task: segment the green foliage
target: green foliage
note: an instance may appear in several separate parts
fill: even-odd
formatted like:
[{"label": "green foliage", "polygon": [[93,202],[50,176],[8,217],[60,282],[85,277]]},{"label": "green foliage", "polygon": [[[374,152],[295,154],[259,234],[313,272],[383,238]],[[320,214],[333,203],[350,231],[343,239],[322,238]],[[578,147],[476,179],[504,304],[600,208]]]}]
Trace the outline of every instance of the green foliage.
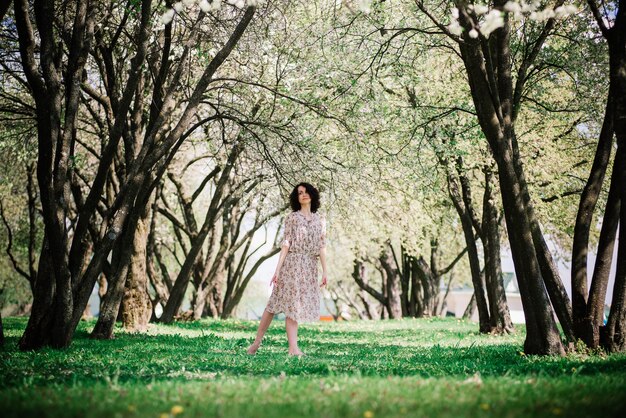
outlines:
[{"label": "green foliage", "polygon": [[117,340],[93,341],[86,337],[93,323],[82,323],[72,346],[66,350],[46,350],[23,353],[16,350],[16,343],[25,326],[25,319],[9,318],[5,320],[7,339],[0,365],[0,406],[5,417],[44,414],[50,416],[157,416],[162,413],[185,416],[347,416],[356,417],[403,416],[410,412],[419,416],[598,416],[615,416],[626,407],[626,355],[607,356],[578,354],[562,358],[525,356],[520,350],[524,333],[503,337],[477,334],[473,323],[448,319],[429,319],[374,322],[358,322],[303,325],[300,330],[301,347],[308,355],[303,358],[288,358],[283,324],[276,322],[269,329],[266,340],[256,356],[246,356],[245,351],[256,330],[257,322],[206,320],[169,326],[155,325],[147,335],[128,334],[116,329]]}]

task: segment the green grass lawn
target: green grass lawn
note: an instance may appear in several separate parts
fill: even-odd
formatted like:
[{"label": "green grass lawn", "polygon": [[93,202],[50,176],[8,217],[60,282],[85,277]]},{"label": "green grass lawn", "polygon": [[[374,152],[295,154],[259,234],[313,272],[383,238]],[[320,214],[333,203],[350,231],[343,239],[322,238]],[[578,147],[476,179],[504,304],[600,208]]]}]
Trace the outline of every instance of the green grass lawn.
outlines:
[{"label": "green grass lawn", "polygon": [[247,356],[244,351],[253,338],[257,323],[250,321],[207,321],[153,326],[147,334],[128,334],[119,329],[112,341],[93,341],[86,338],[94,322],[81,323],[71,348],[59,351],[46,349],[38,352],[18,352],[17,342],[26,324],[23,318],[4,318],[6,341],[0,364],[0,413],[2,417],[23,416],[181,417],[194,416],[271,417],[460,417],[490,416],[497,417],[626,417],[626,355],[570,355],[564,358],[526,356],[521,352],[523,332],[519,327],[516,335],[501,337],[477,334],[477,324],[449,319],[432,319],[368,322],[323,323],[300,326],[300,342],[306,358],[288,357],[284,323],[274,321],[257,356]]}]

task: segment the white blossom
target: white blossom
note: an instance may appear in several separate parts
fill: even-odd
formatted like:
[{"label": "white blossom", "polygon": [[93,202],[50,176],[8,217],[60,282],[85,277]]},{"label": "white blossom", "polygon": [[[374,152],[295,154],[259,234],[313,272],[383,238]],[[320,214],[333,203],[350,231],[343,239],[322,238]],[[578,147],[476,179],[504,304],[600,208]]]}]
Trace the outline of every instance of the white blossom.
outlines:
[{"label": "white blossom", "polygon": [[518,13],[522,11],[522,6],[518,3],[514,1],[508,1],[504,6],[504,10],[509,12]]},{"label": "white blossom", "polygon": [[457,20],[453,20],[447,27],[450,33],[451,33],[458,36],[462,35],[463,29],[460,25]]},{"label": "white blossom", "polygon": [[221,0],[212,0],[211,7],[212,5],[212,10],[217,11],[221,9],[222,4]]},{"label": "white blossom", "polygon": [[475,29],[471,29],[468,34],[470,38],[477,38],[479,34],[477,30]]},{"label": "white blossom", "polygon": [[474,5],[474,11],[477,15],[481,15],[487,13],[489,10],[488,6],[479,4],[475,4],[477,5]]},{"label": "white blossom", "polygon": [[168,9],[161,17],[161,19],[162,23],[166,25],[170,23],[172,20],[175,14],[175,13],[174,9]]},{"label": "white blossom", "polygon": [[182,2],[186,7],[190,7],[195,3],[197,2],[194,0],[182,0]]},{"label": "white blossom", "polygon": [[452,8],[451,12],[452,16],[454,19],[458,19],[459,17],[459,12],[458,8]]},{"label": "white blossom", "polygon": [[524,2],[522,2],[521,5],[522,12],[525,13],[531,12],[535,10],[536,9],[536,5],[535,3],[531,4],[528,4]]},{"label": "white blossom", "polygon": [[247,2],[248,6],[252,7],[256,7],[260,5],[262,2],[262,0],[248,0]]},{"label": "white blossom", "polygon": [[544,9],[546,10],[533,12],[529,15],[531,20],[540,21],[545,21],[551,18],[555,17],[555,11],[552,9]]},{"label": "white blossom", "polygon": [[564,7],[566,15],[569,15],[574,14],[578,12],[578,7],[572,4],[564,6]]},{"label": "white blossom", "polygon": [[183,6],[182,2],[178,2],[173,5],[173,9],[177,12],[181,12],[183,8]]},{"label": "white blossom", "polygon": [[485,37],[489,37],[490,33],[503,26],[504,26],[504,19],[501,12],[495,9],[490,11],[486,16],[485,14],[485,20],[481,26],[480,31]]},{"label": "white blossom", "polygon": [[578,8],[574,5],[564,5],[566,6],[561,6],[554,9],[555,15],[557,19],[566,17],[572,14],[574,14],[578,12]]},{"label": "white blossom", "polygon": [[371,0],[359,0],[358,3],[358,7],[363,13],[368,14],[371,12]]},{"label": "white blossom", "polygon": [[199,6],[202,11],[206,13],[210,11],[211,9],[211,4],[206,0],[202,0],[199,2]]}]

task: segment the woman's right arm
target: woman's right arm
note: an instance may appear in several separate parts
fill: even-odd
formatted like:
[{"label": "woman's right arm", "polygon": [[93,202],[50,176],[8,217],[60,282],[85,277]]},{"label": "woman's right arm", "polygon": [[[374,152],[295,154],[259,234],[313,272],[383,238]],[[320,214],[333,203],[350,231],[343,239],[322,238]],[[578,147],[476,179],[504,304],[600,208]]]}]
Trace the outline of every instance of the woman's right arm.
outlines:
[{"label": "woman's right arm", "polygon": [[277,279],[280,275],[280,271],[285,258],[286,258],[289,248],[287,245],[283,245],[280,254],[279,259],[275,273],[272,279],[272,282],[275,286],[277,283]]},{"label": "woman's right arm", "polygon": [[281,250],[275,273],[270,283],[276,286],[278,278],[280,275],[280,271],[282,267],[284,261],[288,253],[291,244],[293,239],[293,220],[291,216],[287,215],[285,222],[285,231],[284,238],[281,244]]}]

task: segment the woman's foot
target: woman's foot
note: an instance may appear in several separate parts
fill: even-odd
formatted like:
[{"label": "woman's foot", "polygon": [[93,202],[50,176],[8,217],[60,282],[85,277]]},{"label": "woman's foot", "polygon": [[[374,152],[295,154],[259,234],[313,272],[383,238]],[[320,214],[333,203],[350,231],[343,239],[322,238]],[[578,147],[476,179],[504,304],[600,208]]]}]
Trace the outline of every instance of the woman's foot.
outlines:
[{"label": "woman's foot", "polygon": [[247,351],[247,354],[252,355],[256,354],[257,351],[260,346],[260,343],[258,343],[254,342],[254,343],[250,345]]},{"label": "woman's foot", "polygon": [[300,357],[301,356],[305,356],[305,352],[304,354],[300,349],[291,350],[290,348],[289,353],[289,355],[292,356],[296,356]]}]

